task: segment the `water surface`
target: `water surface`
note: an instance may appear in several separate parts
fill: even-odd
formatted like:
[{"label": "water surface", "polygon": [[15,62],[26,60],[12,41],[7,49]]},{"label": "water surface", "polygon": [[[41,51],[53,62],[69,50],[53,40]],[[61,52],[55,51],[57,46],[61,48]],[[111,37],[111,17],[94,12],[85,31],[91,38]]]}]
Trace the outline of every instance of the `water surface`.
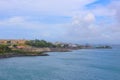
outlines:
[{"label": "water surface", "polygon": [[78,50],[71,52],[49,52],[50,56],[46,56],[28,57],[16,57],[12,58],[0,59],[0,80],[120,80],[120,48],[114,48],[112,49],[91,49],[87,50],[83,49],[84,50]]}]

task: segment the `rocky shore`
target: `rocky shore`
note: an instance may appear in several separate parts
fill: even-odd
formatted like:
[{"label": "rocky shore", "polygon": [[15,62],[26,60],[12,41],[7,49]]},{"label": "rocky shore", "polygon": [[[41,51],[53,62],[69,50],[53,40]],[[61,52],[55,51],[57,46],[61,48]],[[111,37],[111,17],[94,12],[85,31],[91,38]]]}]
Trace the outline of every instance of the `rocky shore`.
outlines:
[{"label": "rocky shore", "polygon": [[49,56],[49,55],[45,53],[35,54],[27,54],[15,53],[6,53],[1,55],[0,54],[0,59],[3,58],[18,57],[29,56]]},{"label": "rocky shore", "polygon": [[28,56],[50,56],[45,52],[69,52],[73,50],[82,49],[109,49],[109,47],[102,47],[98,48],[100,47],[92,48],[38,48],[32,47],[30,48],[21,49],[17,50],[13,50],[13,51],[1,54],[0,55],[0,59],[3,58],[17,57]]},{"label": "rocky shore", "polygon": [[0,54],[0,59],[4,58],[17,57],[30,56],[50,56],[45,52],[67,52],[71,51],[71,49],[61,48],[28,48],[30,49],[16,50],[11,52]]}]

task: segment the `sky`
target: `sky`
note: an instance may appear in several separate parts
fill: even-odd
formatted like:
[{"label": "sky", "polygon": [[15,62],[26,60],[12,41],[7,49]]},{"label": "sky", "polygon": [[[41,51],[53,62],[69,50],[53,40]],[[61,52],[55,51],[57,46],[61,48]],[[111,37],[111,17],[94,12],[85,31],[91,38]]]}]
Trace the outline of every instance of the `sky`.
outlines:
[{"label": "sky", "polygon": [[55,41],[66,42],[78,43],[85,44],[83,43],[98,44],[120,44],[120,17],[120,0],[0,0],[0,39],[43,39],[48,41],[57,42]]}]

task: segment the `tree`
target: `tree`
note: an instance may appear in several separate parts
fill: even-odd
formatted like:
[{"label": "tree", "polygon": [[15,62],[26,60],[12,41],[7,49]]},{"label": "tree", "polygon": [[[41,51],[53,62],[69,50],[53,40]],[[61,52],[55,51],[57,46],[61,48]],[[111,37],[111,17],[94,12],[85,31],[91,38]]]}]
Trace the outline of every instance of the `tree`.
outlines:
[{"label": "tree", "polygon": [[7,46],[9,45],[0,45],[0,53],[10,52],[12,50]]},{"label": "tree", "polygon": [[31,46],[38,47],[53,47],[55,46],[51,43],[44,40],[40,40],[36,39],[34,40],[26,41],[26,44]]}]

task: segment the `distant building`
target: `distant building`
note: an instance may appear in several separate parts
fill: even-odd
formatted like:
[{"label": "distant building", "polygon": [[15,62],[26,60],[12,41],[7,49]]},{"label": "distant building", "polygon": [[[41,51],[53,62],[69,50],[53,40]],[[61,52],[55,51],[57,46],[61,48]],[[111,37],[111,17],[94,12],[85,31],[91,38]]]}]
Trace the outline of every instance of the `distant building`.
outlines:
[{"label": "distant building", "polygon": [[79,46],[77,44],[73,44],[69,43],[68,46],[72,48],[77,48]]},{"label": "distant building", "polygon": [[15,45],[13,44],[24,45],[26,41],[27,40],[0,40],[0,44],[6,44]]}]

